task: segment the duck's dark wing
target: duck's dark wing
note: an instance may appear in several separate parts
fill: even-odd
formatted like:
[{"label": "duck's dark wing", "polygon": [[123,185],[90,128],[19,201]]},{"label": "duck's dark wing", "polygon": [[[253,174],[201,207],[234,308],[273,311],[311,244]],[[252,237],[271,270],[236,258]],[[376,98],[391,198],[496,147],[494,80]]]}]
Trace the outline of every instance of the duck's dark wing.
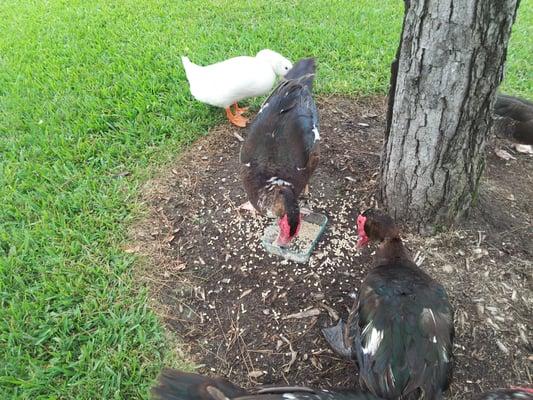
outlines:
[{"label": "duck's dark wing", "polygon": [[153,399],[164,400],[382,400],[372,395],[357,391],[342,391],[336,392],[332,391],[316,390],[311,388],[291,386],[287,387],[261,387],[247,391],[222,378],[212,378],[205,376],[168,369],[164,369],[158,378],[158,385],[152,389]]},{"label": "duck's dark wing", "polygon": [[263,388],[253,391],[257,394],[261,394],[261,397],[255,395],[253,399],[245,399],[241,398],[233,400],[383,400],[371,394],[356,390],[331,391],[327,390],[317,390],[305,387],[271,387],[269,388]]},{"label": "duck's dark wing", "polygon": [[254,163],[261,165],[269,165],[275,169],[281,167],[288,169],[296,168],[301,169],[306,167],[313,151],[317,146],[319,139],[318,111],[312,96],[311,87],[314,75],[314,62],[308,62],[302,59],[302,64],[298,63],[292,68],[302,74],[295,79],[283,80],[263,104],[261,109],[248,128],[248,135],[241,149],[240,159],[243,164]]},{"label": "duck's dark wing", "polygon": [[533,400],[533,389],[522,389],[518,388],[516,389],[499,389],[488,392],[482,394],[475,399],[479,400]]},{"label": "duck's dark wing", "polygon": [[391,398],[409,394],[422,389],[428,398],[438,399],[449,384],[452,366],[453,313],[444,289],[413,264],[399,263],[375,267],[369,274],[361,288],[358,309],[355,341],[354,346],[360,369],[360,381],[374,393],[383,397]]},{"label": "duck's dark wing", "polygon": [[158,378],[158,385],[152,389],[152,394],[154,399],[163,400],[226,400],[223,398],[219,398],[221,393],[228,398],[232,398],[245,395],[248,393],[243,389],[222,378],[212,378],[196,374],[179,371],[171,369],[164,369],[160,374]]},{"label": "duck's dark wing", "polygon": [[496,119],[494,128],[497,133],[506,136],[511,136],[516,142],[528,145],[533,145],[533,103],[526,100],[502,94],[498,94],[495,102],[494,113],[502,118]]}]

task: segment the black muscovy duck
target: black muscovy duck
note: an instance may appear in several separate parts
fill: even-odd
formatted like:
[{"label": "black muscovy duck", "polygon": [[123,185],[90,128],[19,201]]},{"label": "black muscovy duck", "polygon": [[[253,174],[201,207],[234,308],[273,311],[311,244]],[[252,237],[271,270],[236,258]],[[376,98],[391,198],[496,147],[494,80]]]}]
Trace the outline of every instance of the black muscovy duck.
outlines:
[{"label": "black muscovy duck", "polygon": [[[158,378],[158,385],[152,388],[152,395],[155,400],[383,400],[374,395],[356,390],[324,390],[295,386],[265,386],[247,390],[237,386],[223,378],[212,378],[192,373],[188,373],[171,369],[163,369]],[[484,393],[475,398],[478,400],[529,400],[533,398],[533,390],[526,388],[514,388],[512,389],[499,389]]]},{"label": "black muscovy duck", "polygon": [[519,143],[525,145],[533,145],[533,103],[527,100],[503,94],[498,94],[494,106],[494,113],[501,118],[495,121],[495,129],[497,133],[510,138]]},{"label": "black muscovy duck", "polygon": [[510,389],[499,389],[488,392],[482,394],[478,397],[475,398],[478,400],[533,400],[533,389],[527,388],[514,388]]},{"label": "black muscovy duck", "polygon": [[169,369],[164,369],[158,379],[158,385],[152,389],[153,398],[159,400],[381,400],[372,394],[355,391],[332,391],[293,386],[278,386],[260,387],[249,390],[245,390],[222,378],[212,378],[196,374]]},{"label": "black muscovy duck", "polygon": [[315,58],[309,58],[298,61],[265,102],[249,127],[247,136],[241,148],[240,157],[243,184],[249,200],[248,207],[261,213],[267,213],[279,218],[278,224],[280,228],[277,244],[286,245],[298,234],[301,218],[298,198],[308,183],[319,162],[319,144],[320,140],[318,114],[317,108],[312,95],[312,87],[315,71]]},{"label": "black muscovy duck", "polygon": [[416,265],[401,240],[398,227],[388,215],[370,208],[357,218],[359,239],[357,247],[363,247],[370,241],[380,242],[375,255],[375,265],[361,285],[357,301],[345,324],[342,320],[335,326],[323,329],[325,338],[336,352],[357,362],[359,369],[360,384],[374,394],[385,399],[440,399],[450,383],[453,363],[452,346],[454,336],[453,311],[444,288]]}]

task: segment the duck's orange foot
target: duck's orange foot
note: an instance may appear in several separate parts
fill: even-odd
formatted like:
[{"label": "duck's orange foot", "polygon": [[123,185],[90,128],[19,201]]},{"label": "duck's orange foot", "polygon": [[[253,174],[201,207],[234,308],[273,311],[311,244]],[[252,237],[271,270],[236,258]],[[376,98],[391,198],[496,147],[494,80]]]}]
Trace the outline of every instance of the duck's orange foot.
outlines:
[{"label": "duck's orange foot", "polygon": [[248,121],[248,119],[244,117],[239,114],[234,115],[231,111],[230,107],[226,107],[226,114],[229,121],[233,124],[239,127],[245,127]]},{"label": "duck's orange foot", "polygon": [[233,106],[234,106],[234,111],[236,115],[241,115],[246,112],[247,112],[248,108],[249,107],[240,108],[236,102],[235,102]]}]

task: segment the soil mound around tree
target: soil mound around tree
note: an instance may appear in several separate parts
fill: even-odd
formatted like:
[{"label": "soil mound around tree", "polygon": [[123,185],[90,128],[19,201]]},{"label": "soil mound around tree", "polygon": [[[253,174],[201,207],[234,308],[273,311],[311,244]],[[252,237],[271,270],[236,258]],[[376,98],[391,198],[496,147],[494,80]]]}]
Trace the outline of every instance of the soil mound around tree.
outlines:
[{"label": "soil mound around tree", "polygon": [[[149,288],[152,305],[170,330],[182,340],[184,353],[201,366],[199,372],[224,376],[240,385],[271,384],[302,384],[320,387],[357,387],[357,367],[332,353],[321,334],[320,328],[346,316],[361,282],[372,266],[372,247],[360,253],[356,250],[357,233],[355,220],[360,211],[375,205],[386,105],[384,98],[353,99],[327,96],[318,100],[321,122],[321,162],[310,183],[311,197],[304,205],[327,216],[330,221],[308,264],[297,264],[266,253],[259,242],[269,220],[255,219],[236,207],[247,200],[238,174],[239,140],[235,137],[246,133],[227,124],[215,128],[179,156],[173,165],[146,184],[143,195],[150,211],[148,218],[135,225],[128,250],[146,256],[148,266],[138,272]],[[487,165],[478,201],[469,219],[449,232],[426,238],[410,233],[408,221],[402,227],[406,243],[423,268],[446,287],[455,310],[456,338],[454,348],[456,360],[453,384],[447,398],[470,399],[475,393],[493,388],[524,385],[531,381],[531,316],[532,303],[531,278],[533,246],[533,156],[514,153],[508,141],[492,138],[487,150]],[[496,149],[504,149],[515,158],[505,160],[495,154]]]}]

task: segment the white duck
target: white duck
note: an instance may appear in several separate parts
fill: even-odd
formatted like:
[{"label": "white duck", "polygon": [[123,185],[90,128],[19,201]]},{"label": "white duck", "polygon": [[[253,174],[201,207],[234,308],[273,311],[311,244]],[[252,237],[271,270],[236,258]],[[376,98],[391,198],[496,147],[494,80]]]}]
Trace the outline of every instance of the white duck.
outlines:
[{"label": "white duck", "polygon": [[[265,95],[271,90],[278,76],[284,76],[292,67],[292,63],[278,53],[268,49],[263,49],[255,57],[243,56],[233,58],[207,66],[199,66],[191,62],[188,57],[182,57],[182,61],[190,87],[191,94],[199,101],[214,106],[224,108],[230,122],[240,127],[245,127],[248,119],[241,115],[246,109],[239,108],[237,102],[246,98]],[[235,114],[233,114],[230,107],[233,103],[235,110]]]}]

